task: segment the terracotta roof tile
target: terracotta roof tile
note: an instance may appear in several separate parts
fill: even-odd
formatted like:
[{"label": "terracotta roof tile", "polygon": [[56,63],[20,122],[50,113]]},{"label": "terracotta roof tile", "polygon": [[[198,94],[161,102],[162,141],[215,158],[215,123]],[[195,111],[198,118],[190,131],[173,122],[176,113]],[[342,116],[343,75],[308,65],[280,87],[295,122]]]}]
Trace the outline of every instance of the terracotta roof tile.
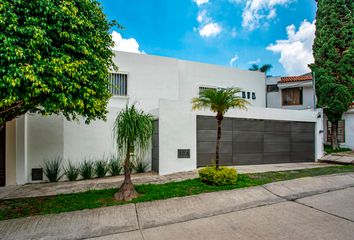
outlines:
[{"label": "terracotta roof tile", "polygon": [[281,77],[281,80],[277,83],[287,83],[291,82],[306,81],[312,80],[312,75],[311,73],[307,73],[309,74],[305,74],[300,76],[293,76]]}]

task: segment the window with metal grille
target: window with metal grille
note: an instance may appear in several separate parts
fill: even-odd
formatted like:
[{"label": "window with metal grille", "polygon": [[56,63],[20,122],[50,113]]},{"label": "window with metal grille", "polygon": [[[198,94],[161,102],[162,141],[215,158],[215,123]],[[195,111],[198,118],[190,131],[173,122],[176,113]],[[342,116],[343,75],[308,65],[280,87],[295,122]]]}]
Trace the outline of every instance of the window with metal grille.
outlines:
[{"label": "window with metal grille", "polygon": [[111,94],[115,96],[127,96],[127,86],[128,74],[120,73],[111,73],[109,74],[110,84],[109,89]]},{"label": "window with metal grille", "polygon": [[212,87],[199,87],[199,93],[200,95],[203,91],[211,89],[215,89],[216,91],[216,88]]}]

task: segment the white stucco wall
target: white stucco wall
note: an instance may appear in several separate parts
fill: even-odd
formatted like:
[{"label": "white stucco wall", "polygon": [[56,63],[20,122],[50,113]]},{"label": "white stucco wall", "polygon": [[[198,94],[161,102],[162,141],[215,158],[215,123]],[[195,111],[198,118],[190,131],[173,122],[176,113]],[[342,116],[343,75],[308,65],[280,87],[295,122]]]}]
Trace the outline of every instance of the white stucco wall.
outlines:
[{"label": "white stucco wall", "polygon": [[344,147],[348,147],[354,150],[354,109],[350,109],[347,113],[344,114],[345,126],[345,142],[343,145]]},{"label": "white stucco wall", "polygon": [[6,171],[6,183],[5,181],[6,186],[13,185],[17,184],[16,183],[16,119],[13,119],[13,120],[6,123],[6,150],[5,154],[6,158],[6,165],[5,163]]},{"label": "white stucco wall", "polygon": [[185,61],[179,61],[179,73],[180,77],[179,82],[179,101],[189,101],[194,97],[198,96],[199,92],[199,87],[203,86],[206,87],[238,87],[247,92],[256,92],[256,100],[248,99],[252,106],[265,107],[265,74],[260,72],[251,71],[234,68],[229,68],[207,64]]}]

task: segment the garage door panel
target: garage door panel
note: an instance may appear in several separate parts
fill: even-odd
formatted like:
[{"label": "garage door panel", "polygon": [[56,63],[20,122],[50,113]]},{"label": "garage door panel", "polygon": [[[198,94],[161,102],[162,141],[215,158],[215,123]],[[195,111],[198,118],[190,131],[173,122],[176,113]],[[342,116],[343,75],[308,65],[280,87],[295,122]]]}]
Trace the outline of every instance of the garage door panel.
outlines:
[{"label": "garage door panel", "polygon": [[[216,141],[217,135],[217,130],[199,130],[198,129],[197,134],[198,141]],[[232,135],[233,135],[232,131],[222,131],[221,134],[221,141],[232,141]]]},{"label": "garage door panel", "polygon": [[292,152],[292,161],[295,162],[313,162],[314,160],[314,153],[312,152],[300,151],[296,151],[298,152]]},{"label": "garage door panel", "polygon": [[284,133],[274,132],[270,133],[266,132],[262,134],[264,134],[264,142],[267,143],[290,143],[290,137],[289,133]]},{"label": "garage door panel", "polygon": [[308,143],[304,142],[300,143],[295,142],[291,144],[292,151],[297,152],[302,152],[300,151],[308,152],[312,152],[312,151],[314,147],[314,143],[312,142],[313,143]]},{"label": "garage door panel", "polygon": [[[216,142],[198,142],[197,144],[198,148],[198,152],[203,153],[214,153],[215,155],[216,146]],[[232,154],[232,142],[221,142],[220,146],[219,153],[227,153]]]},{"label": "garage door panel", "polygon": [[315,141],[315,137],[313,132],[309,133],[305,132],[304,133],[300,132],[292,132],[291,135],[292,142],[313,142]]},{"label": "garage door panel", "polygon": [[[201,167],[208,166],[215,164],[215,153],[211,154],[203,154],[201,153],[197,155],[198,158],[197,167]],[[220,165],[224,165],[228,166],[232,165],[232,154],[220,154]]]},{"label": "garage door panel", "polygon": [[236,153],[238,154],[234,154],[233,159],[233,165],[247,165],[258,164],[262,164],[263,162],[263,153],[254,153],[244,154]]},{"label": "garage door panel", "polygon": [[294,132],[300,132],[305,133],[305,132],[309,133],[313,133],[314,125],[314,123],[308,122],[292,122],[291,125],[291,131]]},{"label": "garage door panel", "polygon": [[275,121],[267,120],[269,121],[265,121],[265,125],[264,130],[266,132],[290,132],[291,130],[291,126],[290,122],[279,121]]},{"label": "garage door panel", "polygon": [[239,130],[238,131],[260,132],[264,131],[264,121],[262,120],[244,119],[234,119],[233,122],[233,130],[235,131]]},{"label": "garage door panel", "polygon": [[[217,121],[215,117],[198,117],[197,120],[197,130],[210,130],[217,129]],[[232,129],[232,119],[224,118],[224,119],[221,126],[222,130],[226,130],[231,131]]]},{"label": "garage door panel", "polygon": [[291,162],[291,155],[288,151],[288,153],[264,153],[263,159],[265,160],[262,162],[266,164],[271,163],[287,163]]},{"label": "garage door panel", "polygon": [[286,153],[290,152],[290,144],[288,143],[264,143],[264,152],[267,153],[280,153],[284,152]]},{"label": "garage door panel", "polygon": [[234,142],[233,145],[233,151],[235,154],[238,153],[262,153],[263,151],[263,142]]},{"label": "garage door panel", "polygon": [[264,133],[262,132],[257,132],[239,131],[234,131],[233,134],[233,141],[236,142],[249,142],[247,143],[254,142],[261,142],[263,141]]}]

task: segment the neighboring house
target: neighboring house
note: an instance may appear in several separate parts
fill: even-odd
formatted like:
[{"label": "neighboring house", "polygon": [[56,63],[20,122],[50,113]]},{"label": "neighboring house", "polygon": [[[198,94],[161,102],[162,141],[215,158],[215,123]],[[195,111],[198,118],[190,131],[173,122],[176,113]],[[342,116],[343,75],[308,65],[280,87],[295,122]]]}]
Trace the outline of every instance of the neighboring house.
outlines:
[{"label": "neighboring house", "polygon": [[28,113],[6,124],[5,130],[0,133],[0,147],[7,150],[0,153],[0,172],[3,179],[2,185],[20,184],[41,181],[42,177],[41,167],[45,159],[52,159],[58,156],[78,164],[84,160],[96,160],[116,153],[115,145],[112,136],[112,127],[117,114],[127,103],[131,104],[136,103],[138,108],[155,115],[155,130],[147,160],[151,161],[152,169],[162,174],[191,170],[201,166],[209,165],[215,156],[216,132],[215,114],[209,111],[192,111],[191,100],[206,88],[240,87],[245,91],[239,94],[251,103],[247,110],[230,110],[226,115],[222,127],[223,134],[220,152],[221,164],[227,165],[314,161],[323,156],[322,141],[322,120],[317,111],[300,111],[266,108],[266,78],[264,73],[237,69],[150,55],[120,52],[116,52],[115,62],[119,67],[119,72],[111,72],[110,77],[112,85],[111,90],[113,97],[109,100],[107,121],[95,121],[88,125],[81,121],[67,121],[62,115],[43,116]]},{"label": "neighboring house", "polygon": [[[266,81],[267,87],[267,107],[272,108],[279,108],[303,110],[308,109],[315,109],[315,101],[316,101],[313,78],[311,72],[303,75],[297,76],[275,77],[267,77]],[[354,148],[354,101],[351,107],[343,116],[342,119],[338,124],[338,140],[341,146],[346,147]],[[330,144],[331,140],[331,123],[328,121],[326,116],[324,116],[324,143]]]},{"label": "neighboring house", "polygon": [[297,109],[296,110],[310,109],[314,109],[315,103],[313,83],[312,77],[311,73],[299,76],[277,77],[267,77],[266,83],[267,85],[267,107],[272,108]]}]

